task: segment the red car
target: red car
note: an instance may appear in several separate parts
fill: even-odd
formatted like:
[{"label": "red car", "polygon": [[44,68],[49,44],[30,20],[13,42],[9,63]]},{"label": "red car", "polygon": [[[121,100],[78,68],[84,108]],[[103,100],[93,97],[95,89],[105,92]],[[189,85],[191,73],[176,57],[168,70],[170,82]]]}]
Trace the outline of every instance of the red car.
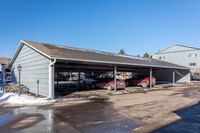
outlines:
[{"label": "red car", "polygon": [[[101,78],[103,79],[98,79],[92,86],[92,88],[104,88],[110,91],[113,89],[114,89],[114,82],[113,78]],[[126,86],[124,80],[117,80],[117,88],[125,88]]]},{"label": "red car", "polygon": [[[140,85],[144,88],[147,88],[145,87],[149,86],[150,82],[150,78],[148,76],[142,75],[136,75],[130,79],[125,80],[126,86],[136,85]],[[152,85],[155,85],[156,84],[156,80],[153,76],[152,81]]]}]

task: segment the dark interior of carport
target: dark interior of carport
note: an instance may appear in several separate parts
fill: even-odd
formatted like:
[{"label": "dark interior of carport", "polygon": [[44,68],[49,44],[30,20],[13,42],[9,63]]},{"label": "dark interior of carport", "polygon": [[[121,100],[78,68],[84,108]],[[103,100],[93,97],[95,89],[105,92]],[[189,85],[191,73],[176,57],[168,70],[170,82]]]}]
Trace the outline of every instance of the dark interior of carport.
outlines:
[{"label": "dark interior of carport", "polygon": [[[80,87],[81,81],[80,79],[81,73],[87,73],[87,75],[97,75],[102,74],[108,72],[113,72],[113,78],[115,85],[113,91],[117,92],[116,83],[116,73],[119,72],[128,72],[135,73],[143,75],[147,75],[150,77],[155,77],[158,82],[160,80],[165,81],[165,79],[161,78],[160,77],[157,72],[162,71],[168,70],[172,73],[169,73],[165,76],[170,76],[171,83],[173,83],[178,80],[176,79],[175,78],[175,73],[174,69],[170,68],[155,67],[149,66],[143,66],[115,64],[101,63],[84,62],[76,61],[61,60],[57,60],[55,66],[55,95],[65,96],[66,95],[70,94],[76,91],[80,91],[91,90],[91,87],[90,89],[84,88],[84,89]],[[60,73],[64,73],[62,72],[74,73],[72,72],[78,73],[79,76],[77,80],[72,82],[71,79],[72,78],[70,75],[70,82],[67,81],[62,79],[58,78]],[[148,86],[151,90],[152,86],[151,81],[150,79],[150,85]],[[166,82],[170,82],[168,81],[166,77]],[[101,88],[97,88],[95,89],[99,89]],[[177,75],[176,78],[178,78]]]}]

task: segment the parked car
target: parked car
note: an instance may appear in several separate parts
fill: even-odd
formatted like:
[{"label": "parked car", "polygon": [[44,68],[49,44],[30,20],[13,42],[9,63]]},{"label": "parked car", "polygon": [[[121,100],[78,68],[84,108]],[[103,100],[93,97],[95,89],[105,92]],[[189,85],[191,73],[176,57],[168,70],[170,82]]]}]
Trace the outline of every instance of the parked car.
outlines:
[{"label": "parked car", "polygon": [[[75,81],[79,80],[79,74],[75,74],[77,75],[71,75],[72,80]],[[80,75],[80,80],[84,79],[85,77],[85,75],[83,74]]]},{"label": "parked car", "polygon": [[58,74],[55,79],[57,82],[57,80],[60,81],[66,81],[67,80],[66,76],[62,74]]},{"label": "parked car", "polygon": [[[125,80],[126,86],[136,85],[140,85],[141,86],[144,88],[147,88],[145,87],[149,86],[150,82],[150,77],[149,77],[145,75],[136,75],[132,77],[133,78],[127,79]],[[155,85],[156,84],[156,80],[153,76],[152,78],[152,85]]]},{"label": "parked car", "polygon": [[98,78],[95,76],[91,76],[83,78],[81,85],[82,88],[95,88],[95,82],[96,82]]},{"label": "parked car", "polygon": [[[110,91],[113,89],[114,89],[114,82],[113,78],[103,78],[96,80],[92,86],[92,88],[104,88]],[[126,86],[124,80],[119,80],[118,78],[117,83],[117,88],[125,88]]]}]

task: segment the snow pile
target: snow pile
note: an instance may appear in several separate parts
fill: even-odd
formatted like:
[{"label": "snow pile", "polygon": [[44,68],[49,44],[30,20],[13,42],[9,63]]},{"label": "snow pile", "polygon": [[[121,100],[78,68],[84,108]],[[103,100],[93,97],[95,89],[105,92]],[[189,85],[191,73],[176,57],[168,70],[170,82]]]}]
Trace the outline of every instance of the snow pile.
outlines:
[{"label": "snow pile", "polygon": [[54,100],[48,100],[45,98],[36,98],[32,96],[29,96],[25,94],[21,94],[20,97],[19,97],[17,93],[5,93],[1,91],[0,92],[0,105],[3,104],[7,103],[8,104],[21,104],[36,105],[50,104],[56,101]]}]

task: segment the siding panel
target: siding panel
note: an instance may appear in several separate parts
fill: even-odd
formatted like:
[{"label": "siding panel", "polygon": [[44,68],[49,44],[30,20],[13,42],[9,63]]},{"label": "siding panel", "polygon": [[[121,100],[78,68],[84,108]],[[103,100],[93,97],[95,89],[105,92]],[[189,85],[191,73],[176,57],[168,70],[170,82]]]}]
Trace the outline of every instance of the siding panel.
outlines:
[{"label": "siding panel", "polygon": [[[17,82],[18,82],[18,75],[19,75],[17,67],[20,64],[22,66],[21,77],[21,83],[28,87],[30,91],[30,92],[35,93],[37,92],[37,86],[39,86],[39,96],[40,95],[48,97],[49,95],[49,59],[40,54],[26,45],[24,45],[21,50],[18,56],[13,64],[12,68],[14,73],[13,75]],[[37,83],[38,79],[39,81],[39,85]]]},{"label": "siding panel", "polygon": [[186,46],[174,45],[174,46],[164,50],[159,53],[164,53],[177,52],[190,51],[194,51],[198,49],[188,47]]},{"label": "siding panel", "polygon": [[[155,54],[154,58],[159,59],[159,57],[165,57],[164,61],[170,62],[173,63],[184,66],[191,68],[191,71],[193,71],[197,68],[196,67],[200,66],[200,59],[199,61],[200,55],[200,50],[194,49],[192,50],[194,51],[189,51],[190,49],[189,47],[187,51],[185,47],[185,51],[178,52],[177,53],[175,49],[170,49],[170,53],[166,53],[165,51]],[[195,54],[198,56],[196,57],[189,57],[189,54]],[[190,63],[195,63],[198,65],[196,66],[189,66]],[[181,50],[182,48],[181,46],[177,46],[176,48],[177,50]]]}]

